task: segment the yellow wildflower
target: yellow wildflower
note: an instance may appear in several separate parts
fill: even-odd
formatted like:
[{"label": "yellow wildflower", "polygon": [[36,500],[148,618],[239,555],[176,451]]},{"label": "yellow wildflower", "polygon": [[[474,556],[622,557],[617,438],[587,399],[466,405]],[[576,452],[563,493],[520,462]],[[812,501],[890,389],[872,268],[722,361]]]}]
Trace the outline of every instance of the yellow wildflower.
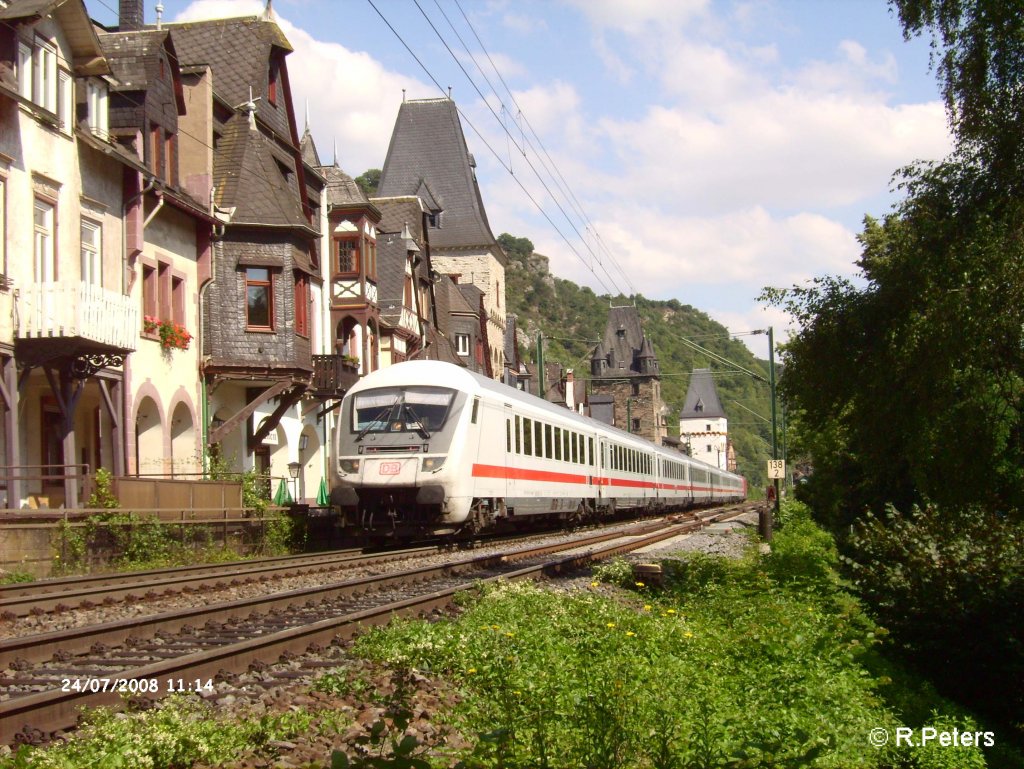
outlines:
[{"label": "yellow wildflower", "polygon": [[646,584],[641,581],[637,581],[636,583],[635,581],[635,585],[640,588],[643,588],[645,585]]},{"label": "yellow wildflower", "polygon": [[467,671],[468,674],[474,674],[477,672],[476,668],[469,668]]},{"label": "yellow wildflower", "polygon": [[606,626],[610,629],[615,628],[616,626],[616,624],[612,622],[608,622]]},{"label": "yellow wildflower", "polygon": [[635,636],[635,633],[632,631],[627,631],[626,634],[627,637],[631,637]]},{"label": "yellow wildflower", "polygon": [[693,633],[688,631],[684,633],[684,637],[688,638],[692,638],[693,637]]},{"label": "yellow wildflower", "polygon": [[597,581],[592,581],[591,583],[591,587],[598,587],[600,583]]},{"label": "yellow wildflower", "polygon": [[648,612],[652,610],[652,606],[648,604],[643,606],[643,610]]},{"label": "yellow wildflower", "polygon": [[673,609],[668,609],[667,612],[667,614],[674,614],[677,612]]},{"label": "yellow wildflower", "polygon": [[506,632],[505,635],[510,638],[513,637],[514,637],[514,633],[510,632]]}]

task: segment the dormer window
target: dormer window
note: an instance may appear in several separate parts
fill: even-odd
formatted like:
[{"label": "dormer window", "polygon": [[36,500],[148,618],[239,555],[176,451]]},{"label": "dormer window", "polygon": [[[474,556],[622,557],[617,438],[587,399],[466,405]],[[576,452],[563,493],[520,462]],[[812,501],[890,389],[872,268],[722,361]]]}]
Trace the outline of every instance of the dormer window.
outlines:
[{"label": "dormer window", "polygon": [[430,228],[440,229],[442,226],[442,217],[443,213],[440,209],[427,214],[427,221]]}]

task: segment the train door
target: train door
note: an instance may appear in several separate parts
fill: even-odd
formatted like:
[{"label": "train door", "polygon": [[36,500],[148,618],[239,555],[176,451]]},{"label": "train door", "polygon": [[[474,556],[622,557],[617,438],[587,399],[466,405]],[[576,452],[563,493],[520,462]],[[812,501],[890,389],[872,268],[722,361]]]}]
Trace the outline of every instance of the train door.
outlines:
[{"label": "train door", "polygon": [[522,418],[515,413],[511,405],[506,403],[503,408],[503,414],[505,486],[505,501],[507,514],[515,515],[515,501],[519,494],[517,474],[521,464],[519,459],[522,454]]}]

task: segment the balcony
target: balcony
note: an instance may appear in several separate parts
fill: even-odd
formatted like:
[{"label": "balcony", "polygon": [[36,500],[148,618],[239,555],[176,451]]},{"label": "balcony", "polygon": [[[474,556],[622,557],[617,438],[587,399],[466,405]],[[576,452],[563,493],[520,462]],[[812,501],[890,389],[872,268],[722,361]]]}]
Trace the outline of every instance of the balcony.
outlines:
[{"label": "balcony", "polygon": [[94,285],[80,282],[49,282],[20,286],[18,291],[15,334],[18,340],[40,340],[44,339],[77,340],[85,347],[106,351],[135,351],[140,329],[139,309],[129,297]]},{"label": "balcony", "polygon": [[313,355],[314,370],[311,388],[311,393],[320,398],[341,398],[347,390],[359,380],[358,368],[345,360],[346,356],[338,355]]}]

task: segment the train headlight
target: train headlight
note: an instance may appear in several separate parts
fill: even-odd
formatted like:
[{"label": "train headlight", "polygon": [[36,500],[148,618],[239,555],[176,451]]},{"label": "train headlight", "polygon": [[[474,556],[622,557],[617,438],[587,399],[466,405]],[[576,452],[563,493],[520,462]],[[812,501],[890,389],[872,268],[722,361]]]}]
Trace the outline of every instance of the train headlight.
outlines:
[{"label": "train headlight", "polygon": [[421,471],[426,472],[439,470],[443,465],[445,461],[446,457],[427,457],[422,460],[421,467]]},{"label": "train headlight", "polygon": [[359,470],[360,460],[356,459],[352,460],[348,459],[341,459],[339,462],[341,472],[346,474],[357,473]]}]

